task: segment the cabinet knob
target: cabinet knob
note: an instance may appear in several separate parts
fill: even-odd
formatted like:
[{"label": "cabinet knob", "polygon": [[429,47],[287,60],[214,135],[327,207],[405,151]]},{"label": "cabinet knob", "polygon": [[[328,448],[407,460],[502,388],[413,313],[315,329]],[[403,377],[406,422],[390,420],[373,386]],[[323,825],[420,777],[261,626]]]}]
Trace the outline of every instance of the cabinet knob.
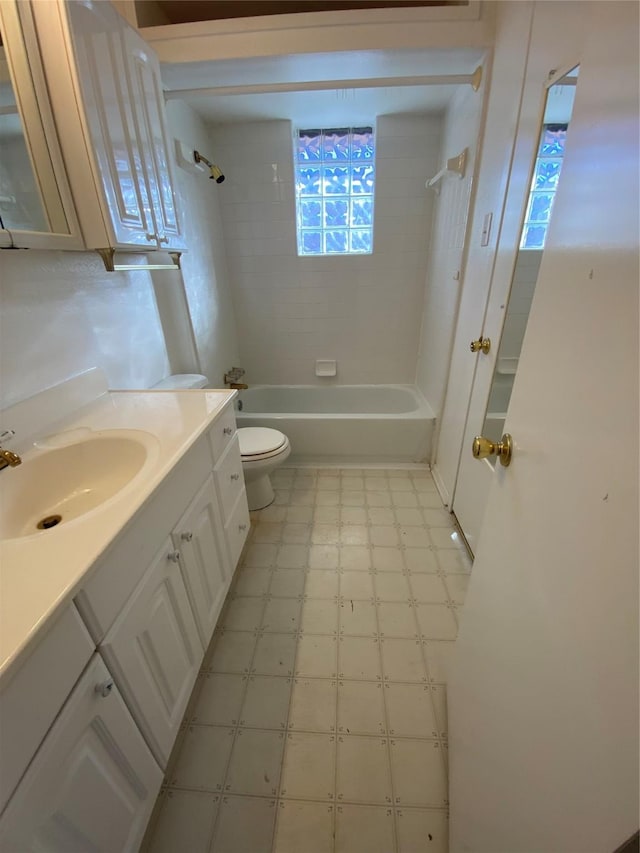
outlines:
[{"label": "cabinet knob", "polygon": [[233,481],[235,481],[239,480],[240,476],[238,473],[234,473],[230,475],[230,479]]},{"label": "cabinet knob", "polygon": [[180,559],[180,554],[179,550],[173,550],[168,553],[167,557],[169,561],[176,563],[178,563]]},{"label": "cabinet knob", "polygon": [[148,232],[145,235],[146,240],[151,242],[152,241],[156,241],[156,238],[157,240],[156,234]]},{"label": "cabinet knob", "polygon": [[193,537],[193,533],[189,531],[188,531],[181,533],[181,539],[184,541],[188,542],[192,541]]},{"label": "cabinet knob", "polygon": [[164,235],[160,237],[158,241],[161,244],[165,244],[169,243],[169,238]]},{"label": "cabinet knob", "polygon": [[234,431],[233,428],[229,427],[225,427],[224,429],[223,427],[223,434],[227,435],[231,435],[233,432]]},{"label": "cabinet knob", "polygon": [[110,694],[114,686],[114,681],[110,678],[95,686],[95,692],[103,698],[107,698]]},{"label": "cabinet knob", "polygon": [[245,524],[241,524],[238,526],[238,530],[241,532],[245,531],[247,529],[247,525]]}]

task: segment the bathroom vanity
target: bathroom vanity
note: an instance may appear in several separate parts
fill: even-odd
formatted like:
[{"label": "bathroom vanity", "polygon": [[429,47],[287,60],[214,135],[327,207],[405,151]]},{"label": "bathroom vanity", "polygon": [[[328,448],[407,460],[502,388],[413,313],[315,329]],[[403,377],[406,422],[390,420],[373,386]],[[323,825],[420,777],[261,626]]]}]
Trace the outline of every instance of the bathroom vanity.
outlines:
[{"label": "bathroom vanity", "polygon": [[[0,509],[0,764],[0,848],[4,850],[138,849],[188,700],[250,527],[232,400],[236,391],[106,392],[100,372],[91,371],[3,413],[2,430],[12,421],[16,433],[14,449],[24,457],[21,467],[1,472],[9,493]],[[36,411],[48,411],[50,424],[35,435],[25,435]],[[46,519],[63,516],[51,529],[37,530],[38,516],[46,511]],[[75,412],[59,417],[70,401],[75,401]]]}]

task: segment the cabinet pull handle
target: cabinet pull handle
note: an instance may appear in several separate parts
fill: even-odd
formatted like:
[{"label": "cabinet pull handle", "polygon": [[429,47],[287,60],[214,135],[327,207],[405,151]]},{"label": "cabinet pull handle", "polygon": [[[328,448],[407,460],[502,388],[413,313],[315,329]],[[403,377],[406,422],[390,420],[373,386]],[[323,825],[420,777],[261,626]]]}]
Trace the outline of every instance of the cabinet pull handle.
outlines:
[{"label": "cabinet pull handle", "polygon": [[238,473],[234,473],[230,475],[230,479],[233,481],[235,481],[239,480],[240,476]]},{"label": "cabinet pull handle", "polygon": [[233,428],[229,427],[225,427],[224,429],[223,427],[223,434],[226,435],[230,435],[234,432]]},{"label": "cabinet pull handle", "polygon": [[145,237],[147,241],[156,241],[157,237],[157,235],[149,232],[145,234]]},{"label": "cabinet pull handle", "polygon": [[193,537],[193,533],[189,531],[181,533],[181,539],[187,542],[188,542],[192,541]]},{"label": "cabinet pull handle", "polygon": [[110,678],[95,686],[95,692],[103,698],[107,698],[110,694],[114,686],[114,681]]},{"label": "cabinet pull handle", "polygon": [[247,529],[247,525],[245,524],[240,524],[238,527],[239,531],[242,532],[246,530]]},{"label": "cabinet pull handle", "polygon": [[178,563],[180,559],[180,552],[177,550],[173,550],[168,553],[167,557],[169,561],[176,563]]},{"label": "cabinet pull handle", "polygon": [[169,243],[169,238],[164,235],[160,237],[158,241],[161,244],[165,244]]}]

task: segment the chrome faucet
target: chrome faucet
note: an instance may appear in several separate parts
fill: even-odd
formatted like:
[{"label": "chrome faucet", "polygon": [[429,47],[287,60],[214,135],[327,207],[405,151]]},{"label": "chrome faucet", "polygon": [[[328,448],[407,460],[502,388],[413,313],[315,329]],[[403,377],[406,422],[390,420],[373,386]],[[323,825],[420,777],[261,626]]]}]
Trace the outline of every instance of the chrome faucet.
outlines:
[{"label": "chrome faucet", "polygon": [[0,470],[10,466],[11,467],[16,467],[22,463],[21,457],[17,454],[9,450],[4,449],[0,446]]}]

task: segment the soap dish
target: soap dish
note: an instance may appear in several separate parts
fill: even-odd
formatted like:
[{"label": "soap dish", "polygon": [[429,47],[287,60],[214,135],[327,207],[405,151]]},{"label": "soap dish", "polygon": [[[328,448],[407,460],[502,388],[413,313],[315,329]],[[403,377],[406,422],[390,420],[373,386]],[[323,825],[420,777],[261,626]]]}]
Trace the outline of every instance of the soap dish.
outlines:
[{"label": "soap dish", "polygon": [[334,359],[317,359],[315,363],[315,375],[319,377],[335,377],[337,374],[337,361]]}]

